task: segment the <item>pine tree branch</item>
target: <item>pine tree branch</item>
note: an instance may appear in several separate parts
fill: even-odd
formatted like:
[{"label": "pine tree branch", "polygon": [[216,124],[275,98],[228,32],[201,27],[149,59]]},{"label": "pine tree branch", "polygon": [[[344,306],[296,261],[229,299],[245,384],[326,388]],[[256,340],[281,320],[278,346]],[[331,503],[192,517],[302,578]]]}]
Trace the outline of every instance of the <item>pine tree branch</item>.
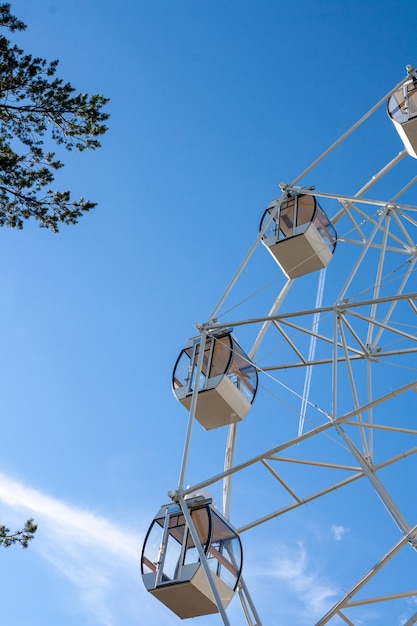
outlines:
[{"label": "pine tree branch", "polygon": [[3,525],[0,525],[0,545],[6,548],[16,544],[20,544],[22,548],[27,548],[30,541],[33,539],[37,529],[37,524],[35,524],[33,518],[31,518],[26,521],[24,528],[15,532],[15,533],[10,534],[10,529]]}]

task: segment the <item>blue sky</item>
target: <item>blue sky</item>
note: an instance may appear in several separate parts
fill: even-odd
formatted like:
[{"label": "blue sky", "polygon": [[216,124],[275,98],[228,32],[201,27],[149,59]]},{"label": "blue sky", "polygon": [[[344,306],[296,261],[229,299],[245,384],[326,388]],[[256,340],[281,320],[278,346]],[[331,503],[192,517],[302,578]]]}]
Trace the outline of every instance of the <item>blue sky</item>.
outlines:
[{"label": "blue sky", "polygon": [[[109,96],[109,130],[98,153],[66,155],[66,166],[59,172],[58,185],[99,203],[96,209],[55,236],[29,223],[22,232],[3,230],[0,243],[2,319],[0,327],[3,433],[0,443],[0,521],[13,528],[32,515],[40,527],[28,551],[12,548],[1,552],[3,592],[2,623],[13,626],[25,623],[89,626],[174,625],[179,620],[144,590],[138,569],[143,536],[169,490],[177,487],[188,415],[176,401],[170,387],[172,369],[182,346],[196,333],[195,324],[206,321],[257,234],[261,215],[282,182],[290,183],[337,138],[404,77],[406,64],[417,65],[415,35],[417,4],[411,0],[388,1],[228,0],[84,0],[15,0],[11,10],[29,26],[26,32],[11,36],[29,53],[60,61],[59,74],[79,90]],[[368,485],[360,482],[243,534],[245,578],[265,626],[286,625],[310,626],[398,540],[398,531]],[[322,191],[352,195],[403,147],[385,113],[382,109],[368,130],[304,180]],[[296,435],[300,398],[266,381],[239,435],[238,460],[243,460]],[[235,480],[231,522],[243,526],[252,513],[281,508],[270,478],[257,468]],[[195,428],[188,477],[192,485],[222,470],[225,434]],[[355,614],[355,625],[403,624],[417,608],[410,599],[368,608]],[[237,294],[237,301],[270,281],[284,280],[265,250],[260,250]],[[415,173],[416,161],[409,156],[377,191],[386,200]],[[376,596],[415,573],[408,553],[402,552],[395,567],[385,574]],[[310,280],[290,297],[290,309],[303,310],[314,298],[317,283]],[[331,407],[331,388],[313,373],[311,396],[326,411]],[[332,459],[351,463],[337,441],[311,441],[312,456],[328,449]],[[338,246],[340,263],[330,276],[330,295],[339,291],[338,277],[349,270],[350,254]],[[322,479],[301,467],[291,477],[294,486],[315,488]],[[413,465],[386,477],[389,489],[412,481]],[[248,307],[248,315],[265,314],[273,299],[268,291]],[[233,626],[244,624],[238,603],[233,601],[229,613]],[[201,626],[221,624],[219,615],[194,621]],[[399,488],[400,503],[412,514],[410,498]],[[294,389],[291,375],[281,374],[280,382]],[[247,313],[235,310],[228,319],[243,319]],[[381,381],[394,375],[387,365]],[[412,191],[404,201],[417,205]],[[250,334],[236,332],[250,343]]]}]

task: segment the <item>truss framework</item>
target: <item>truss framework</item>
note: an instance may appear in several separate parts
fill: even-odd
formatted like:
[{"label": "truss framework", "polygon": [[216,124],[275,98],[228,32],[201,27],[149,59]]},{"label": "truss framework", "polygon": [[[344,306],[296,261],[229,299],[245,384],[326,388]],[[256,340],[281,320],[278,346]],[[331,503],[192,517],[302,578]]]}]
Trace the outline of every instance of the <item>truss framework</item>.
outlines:
[{"label": "truss framework", "polygon": [[[330,494],[364,481],[370,484],[399,532],[399,539],[315,625],[320,626],[339,619],[350,625],[349,611],[366,605],[417,596],[415,588],[366,598],[355,598],[405,546],[417,547],[417,521],[413,509],[405,499],[398,503],[391,486],[386,488],[383,478],[393,467],[416,459],[417,443],[413,412],[403,407],[416,407],[417,377],[417,282],[414,275],[417,258],[417,207],[398,202],[417,180],[413,178],[388,201],[370,199],[364,195],[405,158],[403,150],[353,196],[339,195],[298,187],[297,183],[375,111],[398,85],[291,185],[280,185],[284,194],[295,190],[315,196],[333,206],[332,222],[337,227],[338,241],[335,257],[328,269],[328,283],[323,302],[318,306],[311,293],[304,308],[292,308],[291,295],[299,288],[308,292],[312,283],[305,278],[286,280],[264,315],[218,322],[219,316],[234,287],[242,277],[262,239],[261,231],[206,324],[198,326],[204,344],[206,335],[221,328],[254,329],[254,337],[249,357],[256,364],[267,391],[278,384],[281,393],[303,401],[305,407],[299,411],[300,425],[297,437],[282,433],[279,440],[269,448],[237,462],[237,424],[228,429],[224,467],[206,479],[185,487],[198,394],[193,395],[178,488],[172,496],[180,501],[184,496],[219,483],[223,483],[223,514],[229,518],[233,497],[233,480],[255,467],[272,479],[276,487],[272,502],[282,501],[281,505],[241,524],[237,532],[242,533],[301,508]],[[243,580],[238,591],[244,616],[250,626],[262,624]],[[293,485],[291,470],[294,466],[308,472],[320,469],[320,484]],[[317,401],[311,399],[300,384],[313,372],[320,377],[321,389]],[[314,446],[318,438],[332,434],[342,446],[344,462],[338,461],[330,447]],[[220,612],[224,625],[229,623],[223,608]],[[417,612],[406,623],[417,622]]]}]

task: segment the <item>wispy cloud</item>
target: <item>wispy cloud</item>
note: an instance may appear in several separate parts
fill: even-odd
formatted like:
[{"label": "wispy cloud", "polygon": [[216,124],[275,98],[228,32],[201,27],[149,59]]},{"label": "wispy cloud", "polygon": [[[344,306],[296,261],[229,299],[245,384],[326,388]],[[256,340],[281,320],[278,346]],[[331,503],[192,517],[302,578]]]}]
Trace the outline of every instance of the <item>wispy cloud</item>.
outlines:
[{"label": "wispy cloud", "polygon": [[[154,599],[147,595],[141,584],[139,569],[139,554],[142,537],[109,521],[102,517],[54,498],[0,473],[0,502],[7,511],[7,522],[13,513],[13,524],[19,515],[20,522],[30,516],[34,516],[40,528],[28,550],[34,551],[49,562],[77,592],[79,603],[78,609],[88,614],[101,626],[115,626],[138,623],[138,619],[147,621],[146,615],[155,617],[160,609]],[[173,623],[165,614],[163,620],[165,624]]]},{"label": "wispy cloud", "polygon": [[261,577],[263,581],[268,581],[268,588],[274,589],[274,595],[283,599],[279,603],[281,614],[277,616],[277,621],[284,620],[288,623],[295,622],[300,625],[305,624],[311,625],[313,619],[322,616],[332,605],[340,593],[340,589],[326,576],[322,574],[317,566],[317,559],[311,560],[304,541],[298,541],[291,544],[280,542],[274,542],[274,549],[268,564],[256,572],[252,568],[252,573],[257,577]]},{"label": "wispy cloud", "polygon": [[314,615],[320,615],[328,608],[332,598],[336,596],[337,590],[335,586],[329,581],[319,576],[316,571],[312,568],[303,542],[297,542],[292,550],[287,549],[284,553],[275,560],[274,565],[273,575],[277,578],[284,580],[291,591],[304,598],[305,605],[308,611]]},{"label": "wispy cloud", "polygon": [[137,559],[137,551],[138,537],[121,530],[103,518],[92,513],[69,505],[63,501],[53,498],[12,479],[0,473],[0,501],[14,508],[31,510],[48,525],[48,532],[52,532],[62,540],[76,540],[77,545],[90,544],[105,547],[107,552],[114,552],[120,559],[131,561]]},{"label": "wispy cloud", "polygon": [[333,536],[336,541],[341,541],[344,535],[349,532],[349,529],[341,525],[334,525],[333,524],[332,529]]}]

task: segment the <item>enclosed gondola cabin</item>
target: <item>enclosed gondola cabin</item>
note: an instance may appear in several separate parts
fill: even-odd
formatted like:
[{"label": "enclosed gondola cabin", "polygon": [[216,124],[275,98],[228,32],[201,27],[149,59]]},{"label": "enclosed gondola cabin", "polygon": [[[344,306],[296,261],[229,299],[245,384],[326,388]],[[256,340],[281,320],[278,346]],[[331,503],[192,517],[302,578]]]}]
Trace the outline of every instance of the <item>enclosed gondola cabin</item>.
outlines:
[{"label": "enclosed gondola cabin", "polygon": [[406,150],[410,156],[417,158],[417,78],[412,78],[401,87],[389,98],[387,106],[388,114],[392,121],[403,143]]},{"label": "enclosed gondola cabin", "polygon": [[326,267],[330,263],[335,249],[337,237],[336,230],[313,195],[295,194],[284,198],[274,199],[266,209],[261,220],[260,231],[264,229],[266,222],[271,222],[263,236],[262,241],[287,276],[292,279]]},{"label": "enclosed gondola cabin", "polygon": [[196,380],[198,363],[201,345],[201,337],[197,337],[190,340],[180,354],[176,362],[173,373],[172,383],[174,394],[184,407],[190,410],[195,386],[198,393],[195,412],[195,417],[203,427],[207,430],[238,422],[244,419],[250,409],[256,394],[258,381],[257,370],[237,342],[232,332],[227,331],[220,333],[210,334],[206,337],[201,371],[198,381]]},{"label": "enclosed gondola cabin", "polygon": [[[180,505],[169,504],[161,507],[148,531],[143,547],[141,559],[141,569],[144,585],[148,591],[182,619],[195,617],[219,612],[219,608],[190,531]],[[211,576],[223,607],[227,607],[233,597],[241,575],[242,563],[242,550],[240,538],[232,527],[211,504],[211,500],[200,496],[186,501],[193,525],[210,570]]]}]

